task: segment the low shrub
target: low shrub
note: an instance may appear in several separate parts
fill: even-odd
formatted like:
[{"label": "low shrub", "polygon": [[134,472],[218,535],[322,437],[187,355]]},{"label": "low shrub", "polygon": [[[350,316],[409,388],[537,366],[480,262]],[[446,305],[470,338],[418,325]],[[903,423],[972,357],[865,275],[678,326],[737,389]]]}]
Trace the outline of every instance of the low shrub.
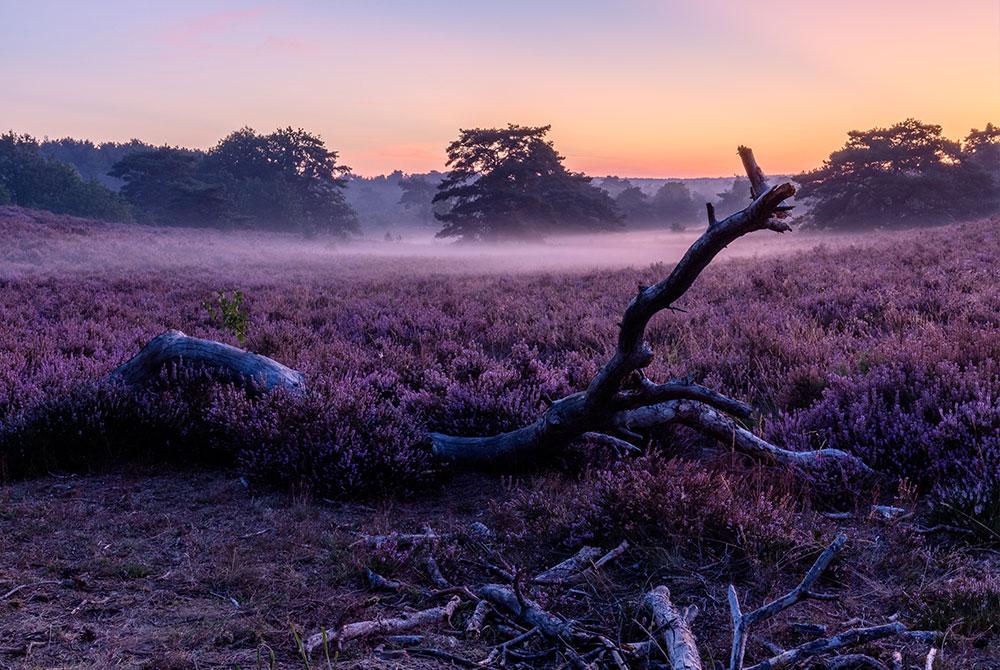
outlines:
[{"label": "low shrub", "polygon": [[795,548],[818,540],[801,520],[812,517],[807,498],[799,494],[792,479],[770,470],[755,469],[733,472],[710,467],[704,463],[665,458],[652,454],[592,472],[575,481],[556,480],[545,486],[533,486],[514,495],[511,500],[498,505],[496,513],[509,526],[508,531],[535,544],[540,542],[570,548],[586,543],[611,546],[626,538],[633,543],[656,545],[734,561],[748,561],[757,568],[774,565],[780,557]]}]

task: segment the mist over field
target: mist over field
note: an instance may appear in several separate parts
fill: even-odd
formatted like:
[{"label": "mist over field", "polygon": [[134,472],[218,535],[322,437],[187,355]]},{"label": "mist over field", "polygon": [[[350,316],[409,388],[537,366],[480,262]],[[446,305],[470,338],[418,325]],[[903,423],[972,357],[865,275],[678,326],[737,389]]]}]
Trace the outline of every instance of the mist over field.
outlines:
[{"label": "mist over field", "polygon": [[[544,241],[455,245],[429,236],[403,241],[367,240],[303,240],[300,236],[262,232],[238,233],[192,229],[145,228],[138,230],[121,225],[0,208],[0,232],[8,242],[0,252],[3,276],[12,279],[35,275],[127,271],[152,271],[181,268],[232,279],[250,277],[268,266],[296,276],[318,270],[351,276],[362,270],[366,276],[409,274],[488,274],[558,272],[578,272],[597,269],[641,268],[654,264],[676,262],[701,232],[644,231],[554,236]],[[816,232],[782,236],[754,233],[721,254],[720,258],[764,257],[808,250],[818,246],[834,248],[873,240],[871,235],[866,237]]]}]

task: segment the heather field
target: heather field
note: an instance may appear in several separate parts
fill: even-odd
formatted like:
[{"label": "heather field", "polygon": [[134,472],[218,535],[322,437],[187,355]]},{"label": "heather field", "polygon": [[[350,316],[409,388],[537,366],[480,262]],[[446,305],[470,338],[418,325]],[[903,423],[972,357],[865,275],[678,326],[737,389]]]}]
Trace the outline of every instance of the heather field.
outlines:
[{"label": "heather field", "polygon": [[[128,227],[12,208],[0,208],[0,595],[0,667],[326,667],[326,660],[300,658],[295,637],[368,615],[386,615],[403,607],[400,591],[373,597],[363,585],[364,568],[409,584],[427,584],[425,547],[357,544],[358,533],[449,531],[432,552],[449,582],[461,585],[496,563],[537,571],[591,544],[608,550],[627,539],[632,547],[620,561],[578,588],[601,594],[590,611],[566,594],[544,602],[619,639],[638,640],[636,600],[651,582],[669,584],[675,601],[701,609],[694,628],[701,646],[729,654],[725,584],[732,581],[748,601],[761,602],[790,588],[838,531],[848,534],[848,547],[822,588],[843,595],[837,602],[811,601],[750,639],[748,657],[800,644],[809,625],[831,631],[853,617],[872,625],[892,620],[945,634],[936,669],[1000,668],[1000,240],[997,219],[929,229],[846,237],[760,232],[736,242],[646,334],[656,355],[650,378],[692,377],[761,410],[757,434],[789,450],[836,448],[862,458],[875,474],[797,471],[748,459],[681,427],[650,435],[642,454],[622,454],[582,438],[554,463],[491,474],[458,472],[431,457],[426,432],[482,435],[522,427],[554,400],[585,387],[612,351],[623,307],[637,289],[663,277],[697,233],[570,238],[544,245],[481,249],[429,243],[344,243],[290,236]],[[243,291],[248,319],[245,346],[305,373],[307,392],[259,394],[225,385],[195,370],[166,370],[161,385],[139,393],[104,381],[109,372],[166,329],[238,344],[203,305],[218,291]],[[456,663],[489,655],[491,637],[444,636],[433,644],[460,659],[427,658],[387,643],[373,655],[359,642],[330,665],[386,667]],[[922,668],[927,642],[911,639],[867,645],[866,652],[888,664],[894,649]],[[571,664],[539,642],[505,659],[510,668]],[[492,529],[488,540],[469,532],[472,522]],[[457,631],[471,613],[462,609],[451,621]],[[872,504],[900,508],[882,515]]]}]

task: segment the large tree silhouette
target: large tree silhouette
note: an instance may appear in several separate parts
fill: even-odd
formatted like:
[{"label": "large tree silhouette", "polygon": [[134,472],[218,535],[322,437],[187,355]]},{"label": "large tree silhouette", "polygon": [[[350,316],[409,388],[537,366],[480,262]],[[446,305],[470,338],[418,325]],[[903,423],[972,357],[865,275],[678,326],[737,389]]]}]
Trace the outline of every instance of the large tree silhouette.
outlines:
[{"label": "large tree silhouette", "polygon": [[150,150],[130,153],[116,163],[107,174],[124,182],[120,193],[133,207],[140,222],[159,225],[204,226],[221,225],[227,218],[226,205],[219,186],[207,183],[198,175],[205,155],[201,152],[173,147],[159,147]]},{"label": "large tree silhouette", "polygon": [[994,180],[1000,187],[1000,127],[989,122],[983,130],[972,129],[966,138],[963,147],[963,153],[966,159],[982,167]]},{"label": "large tree silhouette", "polygon": [[981,215],[990,212],[996,205],[996,185],[981,166],[964,155],[959,144],[942,136],[941,127],[909,119],[889,127],[849,132],[847,142],[843,148],[832,153],[820,168],[794,177],[801,184],[798,197],[812,203],[811,218],[814,226],[830,228],[853,228],[873,225],[892,226],[938,223]]},{"label": "large tree silhouette", "polygon": [[439,186],[433,202],[443,204],[446,211],[435,213],[436,218],[445,224],[437,237],[457,237],[464,241],[491,241],[515,239],[538,239],[549,233],[608,230],[621,225],[614,203],[606,192],[593,186],[589,177],[567,170],[552,143],[544,138],[551,126],[529,127],[510,124],[505,128],[460,130],[460,137],[447,148],[449,173]]},{"label": "large tree silhouette", "polygon": [[338,152],[327,149],[322,139],[304,130],[289,127],[264,135],[248,127],[232,133],[210,150],[200,167],[199,174],[204,181],[220,186],[234,221],[253,227],[311,232],[328,232],[341,234],[356,231],[358,227],[357,215],[346,201],[343,192],[351,168],[338,163]]}]

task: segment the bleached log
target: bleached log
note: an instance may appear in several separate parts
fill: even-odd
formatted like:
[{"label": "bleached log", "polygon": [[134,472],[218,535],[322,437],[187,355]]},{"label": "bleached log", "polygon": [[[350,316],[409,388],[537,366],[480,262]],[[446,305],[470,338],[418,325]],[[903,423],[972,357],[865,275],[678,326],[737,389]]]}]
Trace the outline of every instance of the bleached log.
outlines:
[{"label": "bleached log", "polygon": [[331,629],[310,636],[305,645],[306,652],[310,655],[325,642],[339,650],[345,642],[373,636],[394,635],[437,625],[450,620],[460,604],[459,596],[455,596],[445,605],[405,614],[399,617],[356,622],[347,624],[339,628]]},{"label": "bleached log", "polygon": [[151,340],[133,357],[110,373],[107,378],[134,387],[144,387],[156,381],[164,367],[170,365],[188,365],[209,370],[233,382],[270,391],[279,388],[295,392],[305,390],[304,374],[265,356],[246,351],[230,345],[215,341],[191,337],[178,330],[168,330]]},{"label": "bleached log", "polygon": [[658,634],[669,663],[671,670],[702,670],[702,663],[697,648],[696,640],[689,627],[697,612],[696,608],[687,608],[680,612],[671,602],[669,589],[665,586],[658,586],[647,594],[643,602],[644,606],[651,612],[654,626],[653,633]]}]

